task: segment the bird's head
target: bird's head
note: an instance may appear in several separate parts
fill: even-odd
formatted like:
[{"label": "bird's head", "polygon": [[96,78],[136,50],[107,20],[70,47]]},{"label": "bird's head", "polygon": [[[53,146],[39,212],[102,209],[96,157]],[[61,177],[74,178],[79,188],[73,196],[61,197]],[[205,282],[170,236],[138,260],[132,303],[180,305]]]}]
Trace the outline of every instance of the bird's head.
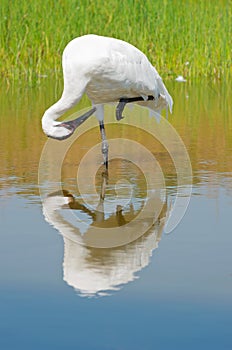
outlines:
[{"label": "bird's head", "polygon": [[86,120],[96,111],[96,107],[92,108],[92,109],[81,116],[73,120],[65,122],[59,122],[55,121],[45,113],[42,119],[42,127],[45,134],[49,137],[58,140],[64,140],[70,137],[74,132],[78,126],[79,126]]},{"label": "bird's head", "polygon": [[74,133],[75,129],[75,127],[67,123],[70,123],[68,122],[61,122],[49,121],[45,121],[45,123],[42,119],[42,126],[44,133],[49,137],[58,140],[64,140],[68,138]]}]

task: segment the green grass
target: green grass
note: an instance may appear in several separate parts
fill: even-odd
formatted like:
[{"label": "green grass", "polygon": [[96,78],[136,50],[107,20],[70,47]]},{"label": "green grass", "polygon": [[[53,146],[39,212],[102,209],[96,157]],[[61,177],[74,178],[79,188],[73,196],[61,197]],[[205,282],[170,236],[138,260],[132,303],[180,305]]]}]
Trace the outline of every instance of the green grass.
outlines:
[{"label": "green grass", "polygon": [[9,82],[19,81],[38,82],[44,75],[62,77],[61,62],[62,52],[67,43],[73,38],[84,34],[91,33],[116,37],[130,42],[142,50],[156,67],[162,77],[182,75],[188,78],[211,77],[222,79],[228,78],[231,74],[232,40],[232,0],[188,0],[184,1],[172,0],[152,0],[148,1],[128,0],[101,0],[1,0],[0,11],[0,76]]}]

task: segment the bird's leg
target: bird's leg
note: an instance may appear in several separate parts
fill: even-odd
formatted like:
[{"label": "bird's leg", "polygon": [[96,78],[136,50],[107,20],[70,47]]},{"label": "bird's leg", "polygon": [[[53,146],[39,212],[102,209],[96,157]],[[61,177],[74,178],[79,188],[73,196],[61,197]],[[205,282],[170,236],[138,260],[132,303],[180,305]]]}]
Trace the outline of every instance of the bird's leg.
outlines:
[{"label": "bird's leg", "polygon": [[99,121],[100,130],[101,134],[102,142],[102,151],[104,162],[104,163],[106,170],[106,174],[108,171],[108,146],[109,148],[108,143],[106,137],[104,125],[104,123],[103,121]]},{"label": "bird's leg", "polygon": [[[124,98],[121,98],[116,108],[116,119],[119,121],[124,118],[122,115],[122,113],[124,109],[126,104],[129,103],[141,101],[145,101],[143,97],[139,96],[141,97]],[[147,95],[147,100],[154,100],[154,97],[150,95],[148,97]]]},{"label": "bird's leg", "polygon": [[124,118],[122,115],[122,113],[124,109],[127,102],[123,101],[120,100],[120,101],[116,108],[116,119],[119,121]]},{"label": "bird's leg", "polygon": [[102,175],[101,191],[100,196],[100,200],[104,200],[105,196],[106,186],[108,182],[108,170],[104,171],[103,171],[101,175]]}]

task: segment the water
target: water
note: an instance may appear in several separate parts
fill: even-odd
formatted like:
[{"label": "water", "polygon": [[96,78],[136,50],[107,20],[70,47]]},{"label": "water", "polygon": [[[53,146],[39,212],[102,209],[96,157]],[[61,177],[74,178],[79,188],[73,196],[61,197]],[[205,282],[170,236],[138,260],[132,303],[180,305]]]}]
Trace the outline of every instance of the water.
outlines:
[{"label": "water", "polygon": [[[191,185],[188,168],[180,169],[179,179],[183,185],[178,187],[178,178],[170,151],[180,166],[185,159],[181,149],[174,145],[168,152],[163,145],[146,131],[152,129],[155,123],[160,138],[162,131],[167,132],[166,126],[140,114],[136,109],[124,111],[128,118],[139,123],[140,127],[126,125],[126,118],[118,125],[106,124],[106,131],[109,139],[114,139],[110,146],[111,152],[120,155],[111,161],[108,180],[102,173],[100,146],[93,147],[101,141],[97,125],[93,120],[89,122],[91,127],[81,137],[71,142],[71,147],[65,154],[61,175],[57,167],[64,144],[50,143],[45,154],[45,160],[41,164],[41,153],[47,140],[41,131],[40,118],[44,111],[58,96],[63,87],[45,82],[40,88],[26,90],[1,87],[0,140],[0,195],[1,242],[0,247],[0,300],[1,307],[0,330],[0,349],[61,349],[75,347],[79,349],[217,349],[231,349],[232,343],[231,329],[232,313],[232,266],[230,218],[232,206],[232,117],[230,100],[231,90],[229,84],[208,82],[168,84],[175,102],[174,114],[168,119],[183,140],[190,157],[192,169],[192,194],[189,206],[181,222],[169,233],[165,229],[168,218],[172,212],[177,192],[181,192],[180,197],[186,199]],[[105,200],[101,202],[100,193],[105,186]],[[140,234],[147,224],[149,228],[145,234]],[[84,108],[88,102],[84,101],[80,108]],[[171,130],[166,145],[173,135]],[[132,139],[139,143],[131,145]],[[110,123],[114,119],[107,115]]]}]

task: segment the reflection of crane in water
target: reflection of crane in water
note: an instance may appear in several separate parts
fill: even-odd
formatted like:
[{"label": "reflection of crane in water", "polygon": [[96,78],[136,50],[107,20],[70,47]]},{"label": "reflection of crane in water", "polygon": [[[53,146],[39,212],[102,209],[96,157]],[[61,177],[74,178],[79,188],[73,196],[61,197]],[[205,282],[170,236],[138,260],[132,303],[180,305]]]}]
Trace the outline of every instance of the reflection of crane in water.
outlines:
[{"label": "reflection of crane in water", "polygon": [[[93,35],[85,35],[71,41],[65,48],[62,59],[64,80],[64,88],[63,93],[59,101],[46,110],[42,119],[42,126],[45,133],[50,137],[61,140],[65,139],[72,135],[76,128],[92,115],[95,111],[99,123],[102,140],[102,151],[106,168],[108,167],[108,144],[106,138],[104,126],[104,114],[103,105],[106,103],[119,101],[116,111],[116,117],[118,121],[123,118],[122,113],[125,106],[128,103],[134,102],[147,107],[153,111],[160,113],[162,109],[169,107],[171,112],[173,102],[161,78],[156,70],[143,53],[132,45],[126,42],[112,38]],[[84,93],[86,93],[92,102],[93,108],[88,112],[76,119],[68,122],[57,122],[56,120],[68,110],[78,103]]]},{"label": "reflection of crane in water", "polygon": [[[123,208],[116,206],[116,211],[110,215],[110,217],[104,218],[104,208],[102,205],[104,201],[104,193],[100,196],[99,203],[95,211],[90,209],[76,199],[67,191],[63,190],[62,192],[55,192],[47,196],[43,203],[43,210],[45,219],[57,229],[62,234],[64,241],[64,261],[63,266],[64,280],[83,295],[104,295],[107,291],[119,289],[120,285],[133,281],[136,277],[136,273],[149,264],[149,260],[153,250],[157,248],[162,235],[162,231],[168,216],[168,211],[167,202],[161,203],[161,200],[157,197],[157,208],[161,209],[156,219],[153,218],[153,223],[148,231],[141,236],[137,235],[136,229],[136,225],[133,233],[130,233],[128,239],[126,224],[136,216],[134,211],[131,207],[126,214]],[[83,236],[79,229],[65,219],[64,211],[68,211],[72,211],[82,212],[92,219],[89,230]],[[109,232],[112,227],[117,228],[116,233],[111,238]],[[96,228],[103,227],[103,233],[98,234]],[[108,243],[108,247],[101,248],[101,242]],[[116,242],[121,242],[118,246],[114,246]],[[90,230],[93,225],[96,230]],[[149,214],[147,212],[148,220],[150,220]],[[103,176],[103,184],[105,180]],[[125,241],[124,245],[121,243]]]},{"label": "reflection of crane in water", "polygon": [[[69,202],[68,204],[70,209],[80,210],[87,215],[92,218],[92,222],[95,227],[99,226],[105,228],[113,227],[122,226],[134,219],[136,214],[133,206],[131,202],[126,217],[123,213],[123,208],[121,204],[117,204],[116,206],[114,215],[109,215],[109,217],[105,218],[104,208],[104,204],[106,188],[108,179],[108,174],[102,172],[101,176],[102,180],[101,183],[99,201],[97,206],[95,210],[91,210],[86,206],[80,203],[71,196],[73,199],[69,198]],[[70,196],[66,191],[62,193],[65,196]]]}]

